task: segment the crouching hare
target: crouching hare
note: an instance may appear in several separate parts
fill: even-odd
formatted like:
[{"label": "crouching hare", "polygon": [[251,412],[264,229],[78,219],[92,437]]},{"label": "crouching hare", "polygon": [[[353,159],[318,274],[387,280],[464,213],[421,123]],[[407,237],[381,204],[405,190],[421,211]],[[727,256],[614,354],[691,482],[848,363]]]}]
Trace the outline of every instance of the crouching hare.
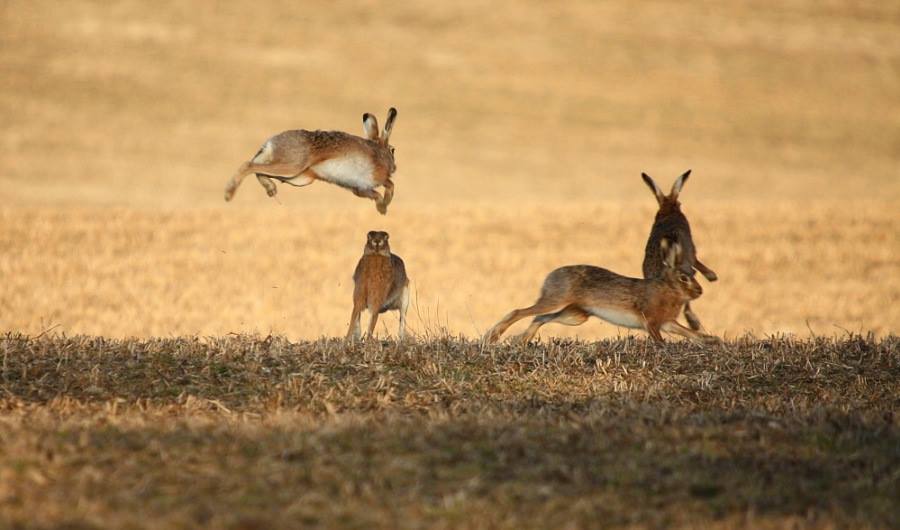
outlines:
[{"label": "crouching hare", "polygon": [[[227,184],[225,190],[225,200],[230,201],[244,178],[254,172],[258,180],[271,198],[277,194],[275,181],[300,187],[322,180],[348,189],[358,196],[373,199],[379,213],[385,214],[394,194],[394,185],[390,177],[396,170],[393,147],[388,143],[397,113],[396,108],[390,108],[383,131],[379,134],[377,119],[370,113],[363,114],[364,138],[339,131],[325,131],[291,130],[280,133],[268,139],[252,159],[242,164]],[[384,196],[374,189],[380,186],[384,188]]]},{"label": "crouching hare", "polygon": [[[676,179],[669,194],[665,195],[648,174],[642,173],[643,180],[653,192],[658,202],[659,207],[646,244],[642,270],[644,277],[648,279],[662,276],[665,272],[665,253],[659,245],[664,239],[681,245],[683,256],[680,265],[680,270],[693,278],[695,274],[695,269],[699,270],[708,281],[713,282],[718,279],[716,273],[700,262],[696,255],[696,250],[692,237],[689,222],[680,209],[679,194],[691,171],[690,169]],[[701,329],[701,323],[688,302],[684,307],[684,315],[690,327],[696,331]]]},{"label": "crouching hare", "polygon": [[538,301],[528,308],[513,310],[487,333],[486,342],[496,342],[512,323],[529,316],[537,315],[521,337],[523,343],[530,341],[542,325],[552,322],[573,326],[583,324],[592,315],[619,326],[647,331],[655,342],[663,342],[661,331],[678,334],[699,342],[718,342],[717,338],[700,333],[675,322],[685,303],[700,296],[703,290],[695,279],[681,270],[682,249],[678,243],[670,244],[668,240],[661,240],[661,249],[665,256],[665,268],[661,276],[648,279],[629,278],[599,267],[584,265],[564,266],[553,271],[545,278]]},{"label": "crouching hare", "polygon": [[370,315],[368,330],[368,336],[372,338],[379,314],[391,310],[398,310],[400,319],[398,337],[403,340],[405,334],[406,318],[409,302],[409,281],[403,260],[391,252],[388,241],[389,233],[381,231],[369,231],[363,255],[358,263],[353,276],[354,281],[353,308],[346,340],[359,340],[361,330],[361,314],[364,309],[369,311]]}]

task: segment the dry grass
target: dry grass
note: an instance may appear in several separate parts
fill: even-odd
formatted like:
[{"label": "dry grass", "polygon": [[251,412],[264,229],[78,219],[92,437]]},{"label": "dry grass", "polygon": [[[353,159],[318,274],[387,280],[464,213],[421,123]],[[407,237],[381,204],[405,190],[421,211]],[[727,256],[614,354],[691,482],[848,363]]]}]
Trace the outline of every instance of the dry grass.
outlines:
[{"label": "dry grass", "polygon": [[[687,167],[695,169],[684,195],[702,254],[722,277],[696,306],[710,331],[721,334],[888,332],[900,330],[900,244],[897,211],[900,194],[900,11],[889,2],[829,3],[801,1],[748,6],[583,1],[553,7],[541,2],[435,5],[399,1],[385,7],[338,2],[241,3],[163,2],[5,2],[0,45],[0,198],[0,329],[37,333],[46,329],[117,337],[273,331],[295,339],[341,335],[348,322],[350,290],[347,282],[368,229],[386,229],[407,262],[418,293],[416,330],[478,335],[511,308],[531,303],[543,276],[556,265],[586,262],[637,275],[654,203],[638,176],[644,169],[666,184]],[[393,139],[398,149],[397,197],[387,218],[376,214],[371,203],[321,183],[301,190],[282,186],[278,204],[251,179],[227,206],[221,199],[224,182],[267,136],[282,129],[302,127],[359,131],[362,111],[384,112],[390,104],[401,109]],[[593,338],[624,333],[602,323],[571,329],[548,327],[544,334]]]},{"label": "dry grass", "polygon": [[3,341],[0,443],[0,517],[14,527],[149,527],[266,528],[295,526],[413,528],[532,528],[605,526],[619,528],[891,528],[900,523],[896,494],[900,485],[900,424],[896,415],[900,385],[900,343],[896,337],[795,340],[739,340],[714,350],[681,343],[661,347],[631,339],[592,343],[559,341],[537,348],[480,348],[479,344],[447,338],[425,343],[371,343],[349,348],[335,339],[293,344],[279,338],[113,340],[89,337],[28,337],[9,335]]}]

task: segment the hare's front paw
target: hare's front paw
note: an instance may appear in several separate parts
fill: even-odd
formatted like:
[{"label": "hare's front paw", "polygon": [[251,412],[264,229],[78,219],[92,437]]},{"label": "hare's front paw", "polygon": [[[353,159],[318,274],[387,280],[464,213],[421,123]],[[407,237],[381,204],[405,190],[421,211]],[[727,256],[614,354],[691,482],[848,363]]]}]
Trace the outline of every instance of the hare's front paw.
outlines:
[{"label": "hare's front paw", "polygon": [[703,344],[711,346],[719,346],[724,344],[724,341],[720,338],[716,336],[712,335],[703,335],[701,339]]},{"label": "hare's front paw", "polygon": [[376,202],[376,208],[379,213],[383,215],[386,215],[387,209],[387,205],[383,202],[378,201],[380,202]]}]

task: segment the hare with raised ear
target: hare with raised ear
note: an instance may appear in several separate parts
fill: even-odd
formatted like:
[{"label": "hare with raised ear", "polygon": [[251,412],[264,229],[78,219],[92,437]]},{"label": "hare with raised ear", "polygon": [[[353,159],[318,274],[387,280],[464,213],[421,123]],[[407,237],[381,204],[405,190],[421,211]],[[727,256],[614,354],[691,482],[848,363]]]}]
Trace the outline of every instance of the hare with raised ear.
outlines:
[{"label": "hare with raised ear", "polygon": [[409,302],[409,281],[403,260],[395,254],[391,253],[389,243],[389,233],[381,231],[370,231],[367,235],[367,239],[363,255],[358,263],[353,276],[354,281],[353,306],[347,340],[356,340],[360,339],[361,323],[360,324],[362,310],[368,310],[370,314],[368,337],[373,336],[379,314],[392,310],[398,310],[400,319],[398,336],[401,340],[405,337],[406,318]]},{"label": "hare with raised ear", "polygon": [[[680,208],[679,195],[692,170],[688,170],[676,179],[669,194],[665,195],[649,175],[642,173],[643,180],[653,192],[658,202],[659,207],[646,244],[642,270],[644,277],[648,279],[662,276],[665,272],[665,252],[661,251],[660,242],[665,239],[681,245],[683,256],[680,266],[682,272],[692,277],[695,275],[695,269],[700,271],[709,282],[717,281],[716,273],[704,265],[696,256],[696,249],[693,242],[689,222]],[[701,329],[701,323],[688,302],[684,307],[684,315],[691,329],[696,331]]]},{"label": "hare with raised ear", "polygon": [[[364,138],[339,131],[325,131],[291,130],[280,133],[268,139],[252,159],[242,164],[227,184],[225,190],[225,200],[230,201],[246,175],[255,173],[258,180],[271,198],[278,194],[274,181],[300,187],[322,180],[348,189],[358,196],[373,199],[379,213],[385,214],[394,194],[394,185],[391,178],[396,169],[394,158],[394,148],[388,143],[397,113],[396,108],[390,108],[383,131],[379,134],[376,117],[366,112],[363,117]],[[384,188],[384,197],[375,188],[380,186]]]},{"label": "hare with raised ear", "polygon": [[675,333],[696,341],[707,342],[718,341],[715,337],[699,333],[678,323],[676,319],[685,303],[700,296],[703,290],[695,279],[679,268],[682,250],[678,242],[670,245],[668,240],[662,240],[661,251],[666,255],[664,272],[661,276],[649,279],[642,279],[626,277],[602,268],[586,265],[565,266],[552,271],[544,281],[539,298],[535,304],[527,308],[512,311],[493,327],[486,336],[487,343],[496,342],[509,326],[522,318],[537,315],[521,337],[522,343],[528,343],[543,325],[552,322],[572,326],[583,324],[592,315],[619,326],[647,331],[655,342],[663,342],[661,331]]}]

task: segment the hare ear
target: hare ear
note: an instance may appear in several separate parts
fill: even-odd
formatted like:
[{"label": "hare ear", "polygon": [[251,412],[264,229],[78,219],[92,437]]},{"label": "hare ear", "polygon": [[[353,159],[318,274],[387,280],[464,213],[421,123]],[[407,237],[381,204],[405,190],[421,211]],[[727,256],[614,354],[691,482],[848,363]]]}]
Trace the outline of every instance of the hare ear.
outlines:
[{"label": "hare ear", "polygon": [[363,125],[365,134],[368,139],[377,141],[379,137],[377,120],[374,115],[366,112],[363,116]]},{"label": "hare ear", "polygon": [[691,173],[691,169],[687,170],[687,171],[677,178],[672,187],[670,195],[671,197],[676,198],[678,197],[684,184],[687,180]]},{"label": "hare ear", "polygon": [[665,197],[660,188],[656,184],[652,178],[647,174],[642,172],[642,178],[647,185],[655,195],[659,204],[662,204],[665,198]]},{"label": "hare ear", "polygon": [[661,248],[665,256],[664,259],[664,264],[669,268],[676,269],[681,257],[681,245],[676,242],[671,245],[669,240],[664,238],[660,243]]},{"label": "hare ear", "polygon": [[381,140],[386,144],[389,140],[394,123],[397,116],[397,111],[395,107],[391,107],[388,112],[388,113]]}]

